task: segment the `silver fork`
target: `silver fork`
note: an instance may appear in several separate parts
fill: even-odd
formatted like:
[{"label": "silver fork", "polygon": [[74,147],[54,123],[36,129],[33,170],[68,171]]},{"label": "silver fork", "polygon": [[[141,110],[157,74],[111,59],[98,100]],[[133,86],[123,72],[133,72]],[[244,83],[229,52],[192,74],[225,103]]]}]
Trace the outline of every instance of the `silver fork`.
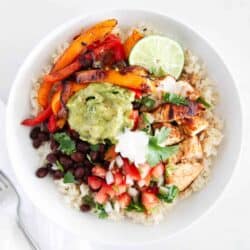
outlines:
[{"label": "silver fork", "polygon": [[7,207],[8,211],[13,213],[16,214],[16,221],[18,226],[30,245],[31,249],[35,250],[39,250],[39,248],[35,243],[30,234],[29,234],[25,228],[21,218],[20,212],[21,204],[21,200],[19,195],[17,191],[12,183],[8,177],[0,170],[0,208],[2,206],[1,205]]}]

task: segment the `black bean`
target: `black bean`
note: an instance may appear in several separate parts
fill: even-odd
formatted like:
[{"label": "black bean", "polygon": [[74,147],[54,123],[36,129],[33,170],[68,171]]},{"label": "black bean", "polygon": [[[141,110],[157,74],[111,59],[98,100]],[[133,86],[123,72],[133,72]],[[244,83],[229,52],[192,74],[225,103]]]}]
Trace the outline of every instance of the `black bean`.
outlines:
[{"label": "black bean", "polygon": [[84,164],[82,163],[74,163],[73,167],[76,168],[80,167],[83,168],[84,168]]},{"label": "black bean", "polygon": [[59,144],[52,138],[51,137],[50,147],[52,151],[54,151],[58,148]]},{"label": "black bean", "polygon": [[79,137],[79,135],[76,131],[72,130],[71,129],[70,134],[74,139],[78,139]]},{"label": "black bean", "polygon": [[40,132],[39,134],[38,132],[37,138],[38,138],[42,141],[48,141],[49,139],[49,134],[45,132]]},{"label": "black bean", "polygon": [[51,163],[47,163],[46,166],[48,169],[51,169],[53,165]]},{"label": "black bean", "polygon": [[32,144],[34,148],[39,148],[41,146],[42,142],[40,139],[37,138],[33,140]]},{"label": "black bean", "polygon": [[59,160],[62,165],[67,168],[67,167],[71,167],[73,164],[73,160],[69,157],[65,155],[63,155],[59,157]]},{"label": "black bean", "polygon": [[79,142],[78,142],[76,146],[77,150],[81,152],[86,153],[89,149],[89,144],[85,142],[81,142],[83,141]]},{"label": "black bean", "polygon": [[45,177],[48,173],[49,172],[48,168],[44,167],[39,168],[36,172],[36,176],[40,178],[41,178]]},{"label": "black bean", "polygon": [[84,159],[84,155],[80,152],[76,152],[71,155],[71,159],[75,161],[76,162],[82,162]]},{"label": "black bean", "polygon": [[104,153],[105,151],[105,145],[103,144],[99,144],[99,150],[97,150],[101,153]]},{"label": "black bean", "polygon": [[92,161],[95,162],[98,160],[98,156],[99,156],[98,152],[94,151],[91,151],[89,154]]},{"label": "black bean", "polygon": [[77,167],[79,168],[76,168],[74,172],[74,177],[75,175],[76,179],[81,179],[84,175],[84,169],[81,167]]},{"label": "black bean", "polygon": [[63,172],[59,170],[56,170],[55,172],[54,170],[53,177],[55,180],[63,178]]},{"label": "black bean", "polygon": [[110,162],[105,160],[103,161],[102,162],[102,166],[106,169],[108,169],[110,164]]},{"label": "black bean", "polygon": [[82,204],[80,207],[80,210],[83,212],[87,212],[91,210],[91,209],[90,205],[86,204]]},{"label": "black bean", "polygon": [[32,139],[36,139],[41,130],[40,131],[40,127],[34,127],[30,132],[30,138]]},{"label": "black bean", "polygon": [[133,108],[135,110],[141,109],[140,108],[141,104],[139,103],[141,102],[136,101],[132,102]]},{"label": "black bean", "polygon": [[84,159],[83,161],[84,167],[92,167],[92,163],[87,159]]},{"label": "black bean", "polygon": [[48,161],[48,162],[53,164],[54,163],[58,160],[58,158],[56,154],[54,153],[49,153],[46,158]]}]

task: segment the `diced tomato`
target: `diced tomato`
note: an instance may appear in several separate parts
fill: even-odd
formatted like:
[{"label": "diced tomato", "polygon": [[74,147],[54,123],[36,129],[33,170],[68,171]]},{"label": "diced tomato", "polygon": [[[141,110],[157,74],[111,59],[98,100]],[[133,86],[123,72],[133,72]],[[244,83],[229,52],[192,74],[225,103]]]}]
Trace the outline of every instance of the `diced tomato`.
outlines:
[{"label": "diced tomato", "polygon": [[92,170],[92,174],[95,176],[97,176],[101,178],[105,178],[107,172],[108,171],[99,165],[97,165],[93,167]]},{"label": "diced tomato", "polygon": [[100,189],[103,184],[103,180],[98,177],[94,176],[89,176],[88,179],[88,185],[89,185],[91,189],[96,190]]},{"label": "diced tomato", "polygon": [[150,211],[151,210],[157,206],[159,201],[156,195],[153,193],[149,191],[143,191],[142,194],[141,198],[142,202],[142,203],[146,209]]},{"label": "diced tomato", "polygon": [[103,184],[102,188],[100,189],[105,193],[111,198],[113,198],[115,196],[115,192],[112,187],[112,186],[107,184]]},{"label": "diced tomato", "polygon": [[119,185],[113,185],[113,190],[114,190],[116,195],[119,195],[127,191],[127,185],[125,184],[121,184]]},{"label": "diced tomato", "polygon": [[121,208],[125,208],[131,203],[131,199],[130,195],[126,192],[125,192],[121,194],[117,197],[117,199],[119,203]]},{"label": "diced tomato", "polygon": [[139,114],[138,110],[133,110],[130,116],[130,117],[134,122],[133,130],[135,130],[138,126],[139,118]]},{"label": "diced tomato", "polygon": [[161,163],[158,164],[151,169],[151,173],[152,177],[157,178],[161,177],[162,175],[163,177],[164,171],[164,165]]},{"label": "diced tomato", "polygon": [[118,185],[122,184],[124,180],[123,176],[120,172],[116,172],[113,174],[114,178],[114,185]]},{"label": "diced tomato", "polygon": [[129,163],[128,159],[123,159],[123,169],[126,175],[130,176],[132,179],[137,181],[141,179],[139,170],[138,170],[134,164]]},{"label": "diced tomato", "polygon": [[103,204],[107,202],[108,198],[108,194],[106,194],[102,189],[98,191],[95,196],[95,201],[98,203]]}]

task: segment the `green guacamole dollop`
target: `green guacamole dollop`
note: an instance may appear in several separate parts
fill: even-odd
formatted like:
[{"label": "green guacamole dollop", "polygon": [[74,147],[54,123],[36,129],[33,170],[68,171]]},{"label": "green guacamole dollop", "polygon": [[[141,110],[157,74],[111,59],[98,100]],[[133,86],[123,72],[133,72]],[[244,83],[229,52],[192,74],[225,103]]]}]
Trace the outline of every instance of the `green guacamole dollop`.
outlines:
[{"label": "green guacamole dollop", "polygon": [[109,139],[112,143],[116,143],[117,136],[126,128],[133,128],[133,121],[130,117],[132,110],[132,103],[134,99],[134,94],[132,91],[107,83],[92,83],[86,88],[79,91],[70,98],[67,104],[67,107],[69,111],[68,122],[71,128],[78,132],[81,139],[89,142],[92,144],[102,143],[105,139]]}]

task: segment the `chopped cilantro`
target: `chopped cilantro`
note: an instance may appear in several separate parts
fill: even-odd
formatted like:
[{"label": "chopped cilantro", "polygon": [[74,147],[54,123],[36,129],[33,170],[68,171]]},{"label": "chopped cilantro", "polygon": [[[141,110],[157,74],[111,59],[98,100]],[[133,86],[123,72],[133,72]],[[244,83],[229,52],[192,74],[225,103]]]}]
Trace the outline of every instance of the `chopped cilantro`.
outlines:
[{"label": "chopped cilantro", "polygon": [[163,96],[163,101],[165,102],[174,104],[179,105],[183,105],[187,106],[188,104],[188,100],[181,96],[176,94],[170,93],[165,93]]},{"label": "chopped cilantro", "polygon": [[59,150],[68,155],[70,155],[74,152],[76,151],[76,147],[75,143],[69,136],[69,135],[64,132],[54,133],[54,138],[59,144]]},{"label": "chopped cilantro", "polygon": [[131,211],[140,212],[144,212],[145,210],[144,206],[139,202],[136,202],[132,201],[126,209],[126,210],[130,212]]},{"label": "chopped cilantro", "polygon": [[169,133],[169,129],[162,127],[164,128],[162,128],[156,132],[154,136],[150,136],[148,146],[147,161],[151,166],[155,166],[157,164],[161,161],[164,161],[174,154],[178,151],[178,147],[177,145],[173,146],[161,146],[161,145],[167,137]]},{"label": "chopped cilantro", "polygon": [[155,103],[155,100],[151,98],[148,96],[144,96],[143,98],[142,96],[141,103],[142,105],[150,109],[154,107]]},{"label": "chopped cilantro", "polygon": [[63,182],[66,183],[74,183],[75,181],[74,175],[69,171],[64,175],[64,179]]},{"label": "chopped cilantro", "polygon": [[108,214],[105,210],[103,205],[98,203],[95,204],[95,209],[94,211],[98,216],[100,219],[103,219],[108,217]]},{"label": "chopped cilantro", "polygon": [[89,205],[91,207],[95,207],[95,203],[92,197],[88,195],[84,196],[82,199],[83,203]]},{"label": "chopped cilantro", "polygon": [[177,196],[179,192],[179,190],[177,186],[173,185],[169,186],[163,187],[160,187],[159,192],[159,194],[157,195],[159,199],[163,200],[163,201],[168,203],[172,203],[173,201]]},{"label": "chopped cilantro", "polygon": [[91,146],[90,144],[90,149],[93,151],[98,151],[99,149],[99,144],[92,144]]},{"label": "chopped cilantro", "polygon": [[58,170],[62,171],[63,173],[64,170],[63,165],[57,160],[55,164],[56,164]]},{"label": "chopped cilantro", "polygon": [[207,102],[204,98],[200,97],[196,100],[196,101],[202,104],[207,108],[210,108],[212,105]]}]

